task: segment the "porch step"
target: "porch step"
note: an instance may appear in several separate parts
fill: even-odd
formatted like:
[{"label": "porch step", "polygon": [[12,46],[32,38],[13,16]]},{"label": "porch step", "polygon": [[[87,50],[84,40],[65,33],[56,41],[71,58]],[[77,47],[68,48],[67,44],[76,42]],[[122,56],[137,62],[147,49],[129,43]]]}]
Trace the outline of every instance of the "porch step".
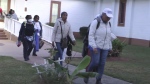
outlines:
[{"label": "porch step", "polygon": [[0,30],[0,32],[4,32],[4,30]]},{"label": "porch step", "polygon": [[0,32],[0,35],[5,35],[5,32]]},{"label": "porch step", "polygon": [[4,34],[0,34],[0,37],[8,37]]},{"label": "porch step", "polygon": [[8,40],[8,38],[6,37],[0,37],[0,40]]},{"label": "porch step", "polygon": [[0,40],[8,40],[8,39],[4,31],[5,30],[0,30]]}]

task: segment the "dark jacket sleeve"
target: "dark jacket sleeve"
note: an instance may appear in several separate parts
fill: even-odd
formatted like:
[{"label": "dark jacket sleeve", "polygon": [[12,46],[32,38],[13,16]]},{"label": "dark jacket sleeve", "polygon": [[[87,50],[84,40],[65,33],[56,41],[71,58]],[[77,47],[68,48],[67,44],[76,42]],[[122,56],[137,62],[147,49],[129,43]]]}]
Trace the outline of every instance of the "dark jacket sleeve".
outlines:
[{"label": "dark jacket sleeve", "polygon": [[40,34],[41,38],[42,37],[42,33],[43,31],[41,22],[39,22],[40,24],[41,29]]},{"label": "dark jacket sleeve", "polygon": [[21,41],[23,39],[24,35],[24,30],[25,26],[24,28],[24,23],[22,23],[21,26],[19,33],[18,40]]}]

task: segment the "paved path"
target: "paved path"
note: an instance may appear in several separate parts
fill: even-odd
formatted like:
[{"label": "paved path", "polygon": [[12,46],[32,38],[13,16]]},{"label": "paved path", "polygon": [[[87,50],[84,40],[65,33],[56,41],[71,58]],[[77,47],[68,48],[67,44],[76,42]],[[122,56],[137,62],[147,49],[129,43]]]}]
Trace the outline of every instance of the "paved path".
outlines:
[{"label": "paved path", "polygon": [[[25,62],[23,58],[23,50],[22,45],[19,47],[17,47],[15,42],[7,40],[0,40],[0,55],[3,56],[10,56],[16,58],[14,59],[20,60],[24,62]],[[47,50],[44,50],[50,47],[50,45],[46,44],[45,44],[40,51],[41,52],[37,52],[37,55],[39,56],[35,57],[30,55],[30,60],[26,62],[28,63],[31,63],[32,64],[36,62],[37,64],[41,64],[44,63],[43,57],[47,57],[50,56],[50,55]],[[114,78],[109,76],[103,75],[102,82],[104,84],[132,84],[125,81]],[[84,84],[83,79],[79,78],[78,77],[75,81],[75,84]],[[88,84],[95,84],[95,78],[91,78]],[[69,65],[69,70],[72,72],[75,68],[75,66]],[[82,56],[81,55],[80,53],[75,53],[77,54],[73,53],[76,54],[73,56],[78,57]],[[75,56],[76,55],[78,56]]]}]

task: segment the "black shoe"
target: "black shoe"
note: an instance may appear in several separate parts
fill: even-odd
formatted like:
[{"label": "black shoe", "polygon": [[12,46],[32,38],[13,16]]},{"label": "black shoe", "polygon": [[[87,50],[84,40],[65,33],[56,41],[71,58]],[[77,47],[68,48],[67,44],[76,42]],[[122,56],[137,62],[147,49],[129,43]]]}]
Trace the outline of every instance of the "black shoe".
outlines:
[{"label": "black shoe", "polygon": [[28,57],[27,60],[30,60]]},{"label": "black shoe", "polygon": [[90,78],[84,78],[84,82],[87,84],[89,79]]},{"label": "black shoe", "polygon": [[96,80],[96,84],[102,84],[101,81],[102,80]]},{"label": "black shoe", "polygon": [[25,59],[23,60],[28,61],[30,59]]},{"label": "black shoe", "polygon": [[37,56],[37,54],[35,53],[33,53],[33,56]]}]

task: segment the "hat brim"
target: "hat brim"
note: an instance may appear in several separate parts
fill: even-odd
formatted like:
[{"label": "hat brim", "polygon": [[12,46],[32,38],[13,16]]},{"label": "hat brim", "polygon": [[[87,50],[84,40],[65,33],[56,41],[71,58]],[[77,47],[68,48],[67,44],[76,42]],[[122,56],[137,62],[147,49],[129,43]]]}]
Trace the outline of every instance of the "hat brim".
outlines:
[{"label": "hat brim", "polygon": [[107,17],[112,18],[113,18],[113,15],[111,14],[107,14],[106,12]]}]

